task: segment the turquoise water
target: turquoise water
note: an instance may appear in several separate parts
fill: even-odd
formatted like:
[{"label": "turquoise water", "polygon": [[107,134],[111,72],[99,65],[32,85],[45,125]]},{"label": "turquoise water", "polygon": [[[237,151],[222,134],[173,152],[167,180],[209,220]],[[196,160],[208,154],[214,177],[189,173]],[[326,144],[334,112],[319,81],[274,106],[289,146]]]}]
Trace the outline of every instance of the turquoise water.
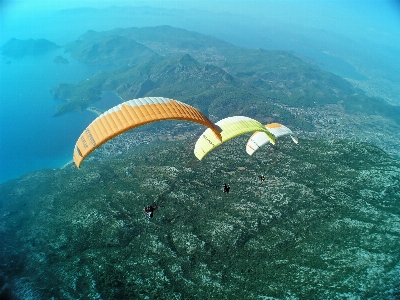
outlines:
[{"label": "turquoise water", "polygon": [[[73,83],[86,78],[97,72],[99,68],[87,66],[74,60],[61,49],[39,56],[29,56],[18,59],[12,59],[1,57],[0,62],[0,151],[0,183],[27,173],[44,168],[59,168],[72,159],[72,150],[78,136],[95,116],[88,112],[67,114],[57,118],[53,117],[57,107],[62,101],[54,100],[50,90],[60,82]],[[61,55],[69,59],[69,64],[54,63],[53,58],[57,55]]]},{"label": "turquoise water", "polygon": [[97,102],[92,105],[102,111],[105,111],[114,106],[119,104],[124,101],[118,96],[118,95],[113,92],[108,91],[102,92],[101,96],[101,100]]}]

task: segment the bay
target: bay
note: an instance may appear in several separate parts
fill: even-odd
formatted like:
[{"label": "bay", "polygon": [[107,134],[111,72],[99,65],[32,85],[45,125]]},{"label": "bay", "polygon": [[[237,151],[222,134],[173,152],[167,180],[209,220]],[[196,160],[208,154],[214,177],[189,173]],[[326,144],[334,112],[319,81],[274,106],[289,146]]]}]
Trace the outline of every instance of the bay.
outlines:
[{"label": "bay", "polygon": [[[0,183],[30,172],[45,168],[59,168],[72,159],[73,146],[82,131],[94,118],[93,114],[87,111],[80,113],[72,113],[57,117],[53,117],[57,107],[63,102],[59,100],[54,100],[50,90],[60,82],[73,83],[90,77],[101,69],[99,67],[87,66],[71,58],[69,54],[64,52],[63,47],[39,56],[28,56],[18,59],[13,59],[2,57],[0,61]],[[70,62],[66,64],[53,62],[54,57],[59,55],[65,57]]]}]

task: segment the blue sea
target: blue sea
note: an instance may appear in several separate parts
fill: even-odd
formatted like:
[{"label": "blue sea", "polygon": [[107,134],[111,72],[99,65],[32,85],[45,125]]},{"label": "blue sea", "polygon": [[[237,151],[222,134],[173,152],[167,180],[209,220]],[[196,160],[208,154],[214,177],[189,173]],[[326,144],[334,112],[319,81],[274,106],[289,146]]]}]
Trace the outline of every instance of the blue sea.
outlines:
[{"label": "blue sea", "polygon": [[[62,101],[53,99],[51,89],[61,82],[74,83],[89,77],[99,71],[99,67],[87,66],[71,58],[68,53],[63,53],[63,48],[37,56],[28,56],[18,59],[12,59],[1,56],[0,63],[0,154],[0,183],[30,172],[46,168],[59,168],[71,161],[73,148],[77,139],[86,126],[96,117],[93,113],[86,111],[82,113],[71,113],[57,117],[53,117],[58,105],[62,104]],[[103,107],[112,106],[116,99],[105,94],[105,98],[98,103]],[[65,64],[53,62],[54,56],[61,55],[68,59],[69,63]]]}]

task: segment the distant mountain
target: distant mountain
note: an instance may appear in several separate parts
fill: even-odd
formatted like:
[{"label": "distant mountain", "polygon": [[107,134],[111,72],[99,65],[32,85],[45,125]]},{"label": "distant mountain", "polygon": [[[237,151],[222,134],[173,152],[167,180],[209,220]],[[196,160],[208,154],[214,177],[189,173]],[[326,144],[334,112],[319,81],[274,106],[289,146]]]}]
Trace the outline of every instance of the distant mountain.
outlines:
[{"label": "distant mountain", "polygon": [[113,36],[118,36],[128,38],[136,41],[142,44],[163,56],[168,56],[187,53],[202,53],[206,56],[206,51],[212,50],[217,53],[223,49],[236,48],[234,45],[220,39],[195,32],[169,26],[156,26],[152,27],[135,28],[137,27],[123,29],[119,28],[109,31],[98,32],[94,31],[90,31],[80,36],[78,40],[70,43],[66,45],[66,49],[70,51],[74,51],[74,45],[81,43],[85,45],[92,45],[92,44],[100,41],[106,37]]},{"label": "distant mountain", "polygon": [[[85,89],[85,85],[97,95],[106,87],[116,92],[125,100],[143,96],[166,94],[170,96],[196,103],[206,108],[212,104],[210,101],[201,103],[194,98],[202,93],[215,94],[212,90],[216,88],[227,87],[227,81],[221,86],[221,82],[229,78],[229,86],[256,94],[258,98],[271,99],[276,103],[300,108],[317,107],[325,105],[342,103],[343,107],[350,112],[356,111],[367,114],[373,113],[388,117],[400,124],[400,108],[391,106],[380,100],[368,98],[361,90],[356,89],[347,81],[334,74],[322,70],[301,60],[288,52],[240,48],[216,38],[168,26],[161,26],[149,28],[140,28],[118,29],[102,32],[88,31],[77,40],[66,45],[65,49],[71,52],[72,56],[85,63],[121,66],[125,65],[125,69],[118,69],[93,79],[98,83],[97,90],[90,81],[78,83],[80,92]],[[73,96],[63,98],[56,88],[53,92],[58,98],[67,99],[72,103],[61,106],[56,115],[73,110],[82,110],[99,98],[95,96],[80,97],[79,91]],[[194,65],[175,68],[173,72],[165,72],[175,58],[182,59],[188,54],[198,62],[198,70],[194,73]],[[229,114],[229,110],[224,109],[225,115]],[[105,79],[100,83],[99,78]],[[189,73],[187,67],[192,68]]]},{"label": "distant mountain", "polygon": [[5,56],[13,58],[19,58],[28,55],[39,55],[47,52],[62,47],[54,43],[45,39],[36,39],[20,40],[14,38],[10,40],[0,48],[0,53]]},{"label": "distant mountain", "polygon": [[186,52],[184,53],[194,52],[198,53],[210,49],[215,49],[215,51],[220,51],[223,49],[236,48],[235,46],[227,42],[212,36],[202,34],[195,32],[169,26],[158,26],[154,27],[116,29],[109,32],[111,33],[129,37],[159,51],[164,51],[165,55],[170,55],[177,52]]},{"label": "distant mountain", "polygon": [[[112,65],[116,66],[140,64],[148,60],[153,56],[158,56],[155,52],[143,45],[129,38],[116,35],[112,36],[107,36],[101,39],[91,38],[90,42],[82,40],[75,41],[70,43],[65,46],[65,51],[71,51],[74,58],[85,63],[95,65],[106,65],[110,66]],[[90,36],[90,32],[84,36],[86,37]]]},{"label": "distant mountain", "polygon": [[56,99],[69,99],[66,103],[59,106],[55,116],[75,110],[81,111],[100,98],[101,91],[115,91],[122,99],[127,100],[140,97],[165,95],[195,106],[211,115],[219,118],[228,116],[233,113],[246,115],[259,118],[263,122],[272,121],[271,114],[275,113],[281,116],[281,120],[297,127],[308,129],[312,127],[307,121],[295,118],[289,111],[273,104],[269,104],[264,101],[265,97],[257,89],[234,77],[219,67],[212,65],[200,63],[188,54],[184,54],[182,57],[162,58],[153,56],[147,63],[133,67],[124,67],[102,72],[88,80],[82,81],[76,84],[60,84],[51,91]]},{"label": "distant mountain", "polygon": [[[362,90],[356,88],[346,80],[332,73],[324,71],[288,52],[241,48],[216,38],[185,30],[168,26],[159,27],[118,29],[101,32],[89,31],[67,45],[66,50],[71,52],[72,56],[86,63],[95,64],[105,63],[105,70],[86,80],[72,84],[61,83],[52,89],[53,97],[67,101],[58,107],[55,117],[73,111],[82,111],[99,100],[102,91],[114,91],[124,100],[148,96],[164,96],[183,101],[198,108],[215,121],[228,116],[237,115],[244,115],[255,118],[261,122],[281,122],[306,135],[313,136],[323,133],[331,138],[356,136],[360,140],[368,140],[399,157],[400,130],[392,130],[400,126],[400,107],[391,105],[380,99],[368,97]],[[373,128],[382,135],[371,134],[365,127]]]}]

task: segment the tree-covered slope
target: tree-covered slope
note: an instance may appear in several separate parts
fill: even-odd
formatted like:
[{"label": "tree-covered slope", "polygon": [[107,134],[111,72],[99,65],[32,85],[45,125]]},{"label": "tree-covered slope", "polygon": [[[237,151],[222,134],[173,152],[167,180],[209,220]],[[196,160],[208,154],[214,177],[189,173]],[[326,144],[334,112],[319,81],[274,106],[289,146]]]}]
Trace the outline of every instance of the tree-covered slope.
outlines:
[{"label": "tree-covered slope", "polygon": [[205,112],[218,118],[229,116],[233,114],[241,114],[259,118],[261,122],[274,121],[273,115],[280,116],[281,121],[294,126],[301,127],[305,130],[312,128],[311,124],[301,118],[297,119],[287,110],[270,103],[266,103],[264,95],[251,86],[237,79],[217,66],[200,63],[189,55],[185,53],[182,57],[166,58],[162,59],[157,57],[142,65],[131,67],[124,67],[101,72],[88,80],[84,80],[76,84],[60,84],[52,90],[54,97],[60,99],[70,99],[66,103],[61,105],[56,112],[56,116],[74,110],[81,111],[100,98],[101,91],[114,91],[124,100],[147,96],[156,96],[165,95],[195,106]]},{"label": "tree-covered slope", "polygon": [[[280,140],[276,148],[266,147],[250,158],[244,151],[245,138],[237,138],[216,149],[200,162],[195,159],[192,152],[193,140],[144,145],[125,155],[109,160],[86,162],[80,170],[71,165],[61,170],[40,171],[0,185],[1,238],[4,242],[1,249],[2,269],[9,277],[11,288],[23,298],[29,295],[40,298],[167,299],[225,299],[306,298],[336,299],[347,298],[396,299],[400,291],[399,253],[400,211],[398,206],[399,198],[400,165],[376,147],[344,140],[326,141],[301,139],[297,146],[285,139]],[[143,206],[154,201],[160,206],[150,221],[143,213]],[[224,182],[231,184],[230,194],[224,194],[220,188]],[[264,183],[257,180],[260,174],[267,175]]]}]

